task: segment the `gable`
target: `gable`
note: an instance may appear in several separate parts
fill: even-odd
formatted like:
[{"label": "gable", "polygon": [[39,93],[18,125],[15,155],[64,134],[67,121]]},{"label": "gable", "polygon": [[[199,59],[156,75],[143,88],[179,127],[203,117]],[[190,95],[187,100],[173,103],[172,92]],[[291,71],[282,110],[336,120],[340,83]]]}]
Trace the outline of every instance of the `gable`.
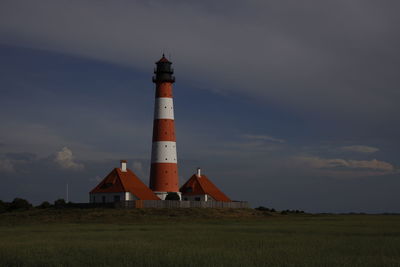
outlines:
[{"label": "gable", "polygon": [[126,191],[131,193],[139,199],[142,200],[160,200],[154,193],[151,189],[146,186],[129,168],[126,172],[121,172],[120,169],[117,169],[118,174],[123,185]]},{"label": "gable", "polygon": [[126,192],[126,191],[118,176],[116,169],[113,169],[94,189],[89,192],[92,193],[109,193]]},{"label": "gable", "polygon": [[228,197],[211,182],[205,175],[201,175],[200,177],[193,175],[180,189],[183,195],[202,195],[207,194],[217,201],[222,201],[227,202],[231,201]]},{"label": "gable", "polygon": [[159,198],[128,168],[126,172],[122,172],[119,168],[114,168],[92,191],[91,189],[90,193],[117,193],[129,192],[134,195],[137,199],[144,200],[159,200]]}]

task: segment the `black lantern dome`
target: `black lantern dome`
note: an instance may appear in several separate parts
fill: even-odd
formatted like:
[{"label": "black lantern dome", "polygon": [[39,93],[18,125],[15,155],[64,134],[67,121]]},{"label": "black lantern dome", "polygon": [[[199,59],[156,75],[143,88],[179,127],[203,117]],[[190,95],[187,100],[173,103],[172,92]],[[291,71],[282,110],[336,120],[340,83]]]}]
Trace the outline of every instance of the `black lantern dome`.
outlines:
[{"label": "black lantern dome", "polygon": [[152,79],[154,83],[165,82],[175,83],[175,77],[171,74],[173,74],[173,70],[171,66],[172,62],[171,62],[166,58],[164,54],[163,54],[161,59],[160,60],[156,62],[157,67],[154,71],[155,75]]}]

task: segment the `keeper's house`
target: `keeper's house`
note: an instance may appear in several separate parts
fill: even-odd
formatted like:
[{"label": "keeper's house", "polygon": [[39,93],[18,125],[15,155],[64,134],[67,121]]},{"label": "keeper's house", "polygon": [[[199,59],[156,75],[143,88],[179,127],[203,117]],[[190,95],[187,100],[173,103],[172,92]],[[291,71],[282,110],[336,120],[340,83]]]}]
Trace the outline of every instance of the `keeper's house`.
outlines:
[{"label": "keeper's house", "polygon": [[90,203],[108,203],[132,200],[160,200],[153,192],[153,191],[146,186],[130,169],[127,169],[127,162],[122,159],[120,168],[116,168],[111,171],[94,189],[90,191]]},{"label": "keeper's house", "polygon": [[192,175],[192,177],[179,189],[182,194],[182,200],[187,201],[214,201],[227,202],[231,202],[231,199],[228,197],[211,182],[206,176],[201,174],[200,168],[198,168],[196,174]]}]

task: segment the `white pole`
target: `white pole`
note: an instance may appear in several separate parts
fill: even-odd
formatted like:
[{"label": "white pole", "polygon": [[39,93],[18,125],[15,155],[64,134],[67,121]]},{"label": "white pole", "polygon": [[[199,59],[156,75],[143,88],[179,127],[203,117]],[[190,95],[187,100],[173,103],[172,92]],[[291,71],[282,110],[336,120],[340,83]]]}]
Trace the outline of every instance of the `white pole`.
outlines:
[{"label": "white pole", "polygon": [[66,187],[66,203],[70,202],[69,201],[69,185],[67,182]]}]

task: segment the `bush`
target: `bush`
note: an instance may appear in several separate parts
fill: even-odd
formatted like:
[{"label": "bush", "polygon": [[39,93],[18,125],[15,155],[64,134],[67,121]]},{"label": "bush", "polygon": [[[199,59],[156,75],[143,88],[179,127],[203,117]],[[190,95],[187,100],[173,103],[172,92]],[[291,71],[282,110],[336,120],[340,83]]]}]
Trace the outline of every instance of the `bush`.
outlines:
[{"label": "bush", "polygon": [[20,198],[16,198],[10,203],[9,208],[10,211],[17,210],[27,210],[32,208],[32,204],[30,204],[27,200]]},{"label": "bush", "polygon": [[283,210],[282,209],[281,214],[304,214],[305,212],[301,210],[292,210],[286,209],[288,210]]},{"label": "bush", "polygon": [[49,202],[45,201],[41,203],[38,207],[38,208],[45,209],[52,207],[51,206],[51,204]]},{"label": "bush", "polygon": [[62,208],[66,207],[67,204],[66,203],[64,199],[58,199],[54,202],[54,206],[57,208]]},{"label": "bush", "polygon": [[0,213],[2,213],[6,212],[8,207],[7,203],[4,202],[0,200]]},{"label": "bush", "polygon": [[275,212],[277,211],[273,208],[269,209],[269,208],[262,206],[260,206],[254,209],[261,211]]},{"label": "bush", "polygon": [[169,192],[166,197],[165,200],[180,200],[179,194],[175,192]]}]

